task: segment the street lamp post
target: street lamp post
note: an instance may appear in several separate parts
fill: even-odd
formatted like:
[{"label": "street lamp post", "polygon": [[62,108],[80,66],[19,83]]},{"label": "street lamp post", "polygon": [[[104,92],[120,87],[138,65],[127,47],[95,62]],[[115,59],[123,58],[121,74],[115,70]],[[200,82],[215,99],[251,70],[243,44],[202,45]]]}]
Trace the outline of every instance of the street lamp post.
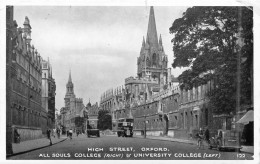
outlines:
[{"label": "street lamp post", "polygon": [[144,117],[144,138],[146,138],[146,114]]}]

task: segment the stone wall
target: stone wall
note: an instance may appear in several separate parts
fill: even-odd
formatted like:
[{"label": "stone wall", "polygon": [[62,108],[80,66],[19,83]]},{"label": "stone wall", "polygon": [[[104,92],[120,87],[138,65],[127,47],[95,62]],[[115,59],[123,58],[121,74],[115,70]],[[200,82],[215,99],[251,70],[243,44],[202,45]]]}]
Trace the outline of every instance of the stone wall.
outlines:
[{"label": "stone wall", "polygon": [[27,127],[23,126],[12,126],[13,132],[16,127],[17,131],[20,135],[20,139],[21,143],[22,141],[31,140],[42,138],[44,137],[43,132],[42,134],[42,129],[40,128]]}]

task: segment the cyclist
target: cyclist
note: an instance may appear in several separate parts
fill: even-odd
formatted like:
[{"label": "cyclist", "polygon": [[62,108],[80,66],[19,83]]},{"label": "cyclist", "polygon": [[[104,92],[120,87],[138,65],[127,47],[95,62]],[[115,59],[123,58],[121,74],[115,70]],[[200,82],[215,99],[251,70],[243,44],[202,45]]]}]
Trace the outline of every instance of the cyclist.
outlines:
[{"label": "cyclist", "polygon": [[200,149],[202,144],[202,140],[204,135],[203,136],[203,131],[201,127],[199,131],[197,134],[198,141],[197,146],[198,144],[198,149]]},{"label": "cyclist", "polygon": [[73,132],[71,128],[69,131],[69,134],[70,139],[71,141],[72,137]]}]

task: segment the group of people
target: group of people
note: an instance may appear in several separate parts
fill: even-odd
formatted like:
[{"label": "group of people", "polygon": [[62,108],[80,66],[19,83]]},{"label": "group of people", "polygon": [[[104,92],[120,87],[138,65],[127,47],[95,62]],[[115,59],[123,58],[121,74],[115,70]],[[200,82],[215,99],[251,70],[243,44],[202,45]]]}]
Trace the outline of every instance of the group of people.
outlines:
[{"label": "group of people", "polygon": [[53,136],[55,139],[55,135],[54,135],[56,131],[57,138],[59,139],[60,137],[61,131],[58,127],[57,129],[47,129],[47,138],[49,139],[50,143],[51,146],[52,144],[51,136]]},{"label": "group of people", "polygon": [[210,134],[208,128],[206,128],[204,132],[201,127],[199,131],[196,135],[196,136],[198,139],[197,146],[198,144],[198,149],[200,149],[203,145],[203,140],[205,140],[207,144],[210,144],[210,139],[209,141],[210,137]]},{"label": "group of people", "polygon": [[[47,132],[47,137],[50,141],[50,145],[52,145],[51,137],[52,135],[55,139],[55,137],[54,133],[56,132],[57,136],[57,138],[60,138],[61,131],[62,130],[58,128],[56,129],[52,129],[54,130],[48,129]],[[71,129],[66,131],[67,137],[71,138],[69,139],[72,140],[73,132],[73,130]],[[80,133],[80,131],[77,131],[77,137]]]}]

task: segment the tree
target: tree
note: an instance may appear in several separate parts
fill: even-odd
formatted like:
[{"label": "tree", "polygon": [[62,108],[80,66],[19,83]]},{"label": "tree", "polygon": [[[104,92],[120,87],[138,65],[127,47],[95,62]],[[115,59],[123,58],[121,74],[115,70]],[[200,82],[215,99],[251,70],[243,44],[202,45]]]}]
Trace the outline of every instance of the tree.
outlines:
[{"label": "tree", "polygon": [[100,110],[98,113],[98,129],[103,130],[110,129],[111,131],[112,127],[112,120],[111,115],[110,115],[108,110]]},{"label": "tree", "polygon": [[[195,85],[205,84],[208,81],[214,81],[215,89],[208,94],[209,101],[214,113],[219,114],[235,112],[236,100],[236,84],[237,61],[238,54],[239,52],[243,60],[241,62],[241,104],[248,104],[252,103],[251,99],[252,93],[252,85],[253,77],[252,73],[253,69],[253,33],[252,29],[253,25],[253,11],[248,7],[193,7],[188,9],[183,14],[181,18],[175,20],[169,30],[171,34],[174,34],[174,38],[172,39],[174,55],[173,68],[180,67],[189,67],[189,69],[183,72],[178,78],[182,89],[190,89]],[[240,10],[242,16],[238,16]],[[239,22],[241,22],[241,26],[239,26]],[[240,41],[241,37],[243,41]]]}]

